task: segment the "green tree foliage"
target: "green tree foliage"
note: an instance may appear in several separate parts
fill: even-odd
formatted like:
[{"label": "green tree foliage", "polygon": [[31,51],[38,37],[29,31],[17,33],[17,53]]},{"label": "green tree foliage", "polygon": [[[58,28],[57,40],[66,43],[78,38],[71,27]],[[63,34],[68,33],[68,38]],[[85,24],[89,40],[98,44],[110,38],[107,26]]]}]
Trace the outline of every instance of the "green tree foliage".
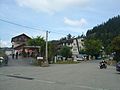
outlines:
[{"label": "green tree foliage", "polygon": [[99,56],[102,46],[102,44],[100,40],[92,39],[86,39],[84,43],[85,47],[85,50],[88,55],[95,56],[97,58]]},{"label": "green tree foliage", "polygon": [[79,52],[79,54],[86,54],[86,53],[85,49],[81,49]]},{"label": "green tree foliage", "polygon": [[72,37],[71,33],[70,35],[69,33],[67,36],[67,39],[71,39]]},{"label": "green tree foliage", "polygon": [[115,51],[120,51],[120,35],[116,37],[112,40],[112,49]]},{"label": "green tree foliage", "polygon": [[120,35],[116,37],[112,40],[111,48],[112,46],[112,51],[115,52],[115,57],[114,58],[117,62],[120,61]]},{"label": "green tree foliage", "polygon": [[60,41],[69,40],[73,38],[71,34],[69,34],[65,37],[62,37],[60,40]]},{"label": "green tree foliage", "polygon": [[110,19],[106,22],[103,23],[99,25],[94,27],[93,29],[89,30],[88,30],[86,34],[87,38],[91,38],[98,39],[102,41],[103,45],[104,46],[106,51],[110,51],[106,49],[109,49],[109,46],[113,38],[119,35],[120,33],[120,15],[117,16]]},{"label": "green tree foliage", "polygon": [[72,56],[72,53],[69,47],[65,46],[63,46],[60,50],[60,55],[64,57],[66,57],[66,60],[67,58]]},{"label": "green tree foliage", "polygon": [[28,41],[28,45],[33,46],[40,46],[41,48],[41,50],[40,51],[42,56],[46,55],[45,54],[45,41],[43,37],[39,36],[35,37],[37,38],[33,38]]},{"label": "green tree foliage", "polygon": [[50,41],[48,44],[48,60],[51,61],[53,60],[55,55],[57,55],[57,50],[58,44],[57,46],[58,41]]}]

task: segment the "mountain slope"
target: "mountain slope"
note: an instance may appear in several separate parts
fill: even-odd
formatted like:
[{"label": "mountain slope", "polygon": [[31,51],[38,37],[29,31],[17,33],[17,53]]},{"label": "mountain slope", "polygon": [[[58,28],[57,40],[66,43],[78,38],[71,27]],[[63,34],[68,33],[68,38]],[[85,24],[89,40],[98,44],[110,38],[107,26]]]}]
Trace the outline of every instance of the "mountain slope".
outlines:
[{"label": "mountain slope", "polygon": [[86,36],[88,38],[95,38],[101,40],[103,43],[104,47],[106,47],[111,43],[112,39],[120,34],[120,15],[117,16],[110,19],[106,22],[97,26],[96,26],[92,29],[87,31]]}]

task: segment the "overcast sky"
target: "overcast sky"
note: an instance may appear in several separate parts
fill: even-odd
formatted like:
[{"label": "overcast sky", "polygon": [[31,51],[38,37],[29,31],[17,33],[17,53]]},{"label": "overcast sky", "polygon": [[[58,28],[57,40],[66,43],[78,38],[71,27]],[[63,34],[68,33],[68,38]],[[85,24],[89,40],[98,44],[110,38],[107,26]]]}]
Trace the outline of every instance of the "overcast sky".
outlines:
[{"label": "overcast sky", "polygon": [[13,25],[0,21],[0,45],[3,46],[11,46],[11,38],[17,35],[24,33],[32,37],[38,36],[40,35],[44,37],[45,37],[45,32],[43,32],[47,30],[52,32],[49,33],[49,40],[55,40],[65,36],[70,33],[71,35],[76,36],[81,35],[83,32],[85,35],[88,29],[92,29],[93,27],[102,23],[106,21],[110,18],[111,18],[120,14],[120,0],[0,0],[0,19],[8,20],[9,21],[34,28],[41,29],[39,30],[34,30]]}]

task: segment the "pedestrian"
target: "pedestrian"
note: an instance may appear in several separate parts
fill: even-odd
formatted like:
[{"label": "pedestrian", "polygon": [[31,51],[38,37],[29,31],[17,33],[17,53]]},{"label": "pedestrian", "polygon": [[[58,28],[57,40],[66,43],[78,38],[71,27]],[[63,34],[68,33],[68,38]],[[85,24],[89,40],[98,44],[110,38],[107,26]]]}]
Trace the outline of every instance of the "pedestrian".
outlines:
[{"label": "pedestrian", "polygon": [[12,57],[13,60],[15,55],[15,54],[13,52]]},{"label": "pedestrian", "polygon": [[28,50],[27,54],[28,58],[30,56],[30,52]]},{"label": "pedestrian", "polygon": [[16,52],[16,59],[18,59],[18,52]]}]

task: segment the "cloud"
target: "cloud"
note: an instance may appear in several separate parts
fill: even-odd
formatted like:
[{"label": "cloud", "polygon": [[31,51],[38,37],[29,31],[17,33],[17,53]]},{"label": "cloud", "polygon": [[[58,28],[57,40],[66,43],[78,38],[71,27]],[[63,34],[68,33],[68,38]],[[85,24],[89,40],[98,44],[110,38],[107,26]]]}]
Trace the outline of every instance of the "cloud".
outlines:
[{"label": "cloud", "polygon": [[52,12],[53,13],[57,11],[61,10],[68,7],[77,6],[83,7],[84,6],[87,4],[88,4],[89,0],[16,0],[17,3],[22,7],[26,7],[31,8],[35,10],[44,12],[51,13]]},{"label": "cloud", "polygon": [[83,26],[88,23],[87,22],[84,18],[79,19],[81,20],[76,20],[70,19],[66,17],[64,17],[64,22],[66,25],[73,26]]},{"label": "cloud", "polygon": [[5,41],[1,40],[0,43],[0,47],[11,47],[11,45],[10,41]]}]

